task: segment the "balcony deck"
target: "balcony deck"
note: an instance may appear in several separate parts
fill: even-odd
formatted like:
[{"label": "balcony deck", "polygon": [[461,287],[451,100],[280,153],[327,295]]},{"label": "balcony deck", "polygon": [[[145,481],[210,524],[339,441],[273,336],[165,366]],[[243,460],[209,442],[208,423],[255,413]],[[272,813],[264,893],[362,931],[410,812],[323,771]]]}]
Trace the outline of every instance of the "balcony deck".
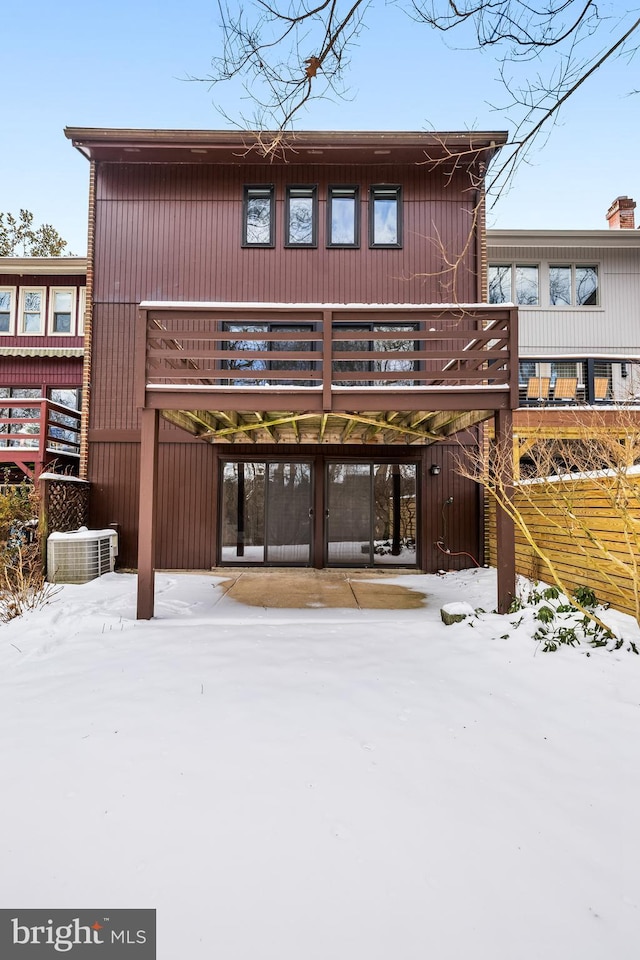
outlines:
[{"label": "balcony deck", "polygon": [[137,349],[137,386],[140,407],[159,410],[165,418],[208,442],[232,442],[236,439],[272,442],[393,442],[430,443],[518,405],[516,308],[484,305],[395,305],[390,307],[329,305],[143,303],[140,308]]},{"label": "balcony deck", "polygon": [[80,450],[80,430],[81,412],[43,398],[6,398],[0,411],[9,415],[0,416],[0,469],[15,466],[25,475],[35,479],[47,463],[56,460],[65,466],[76,468]]}]

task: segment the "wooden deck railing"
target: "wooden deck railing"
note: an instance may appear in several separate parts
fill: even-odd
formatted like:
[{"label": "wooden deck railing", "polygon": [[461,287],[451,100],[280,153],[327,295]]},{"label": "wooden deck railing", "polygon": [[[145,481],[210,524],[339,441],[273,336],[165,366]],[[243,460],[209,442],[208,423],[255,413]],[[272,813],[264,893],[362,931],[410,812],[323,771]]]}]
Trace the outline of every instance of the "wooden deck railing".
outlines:
[{"label": "wooden deck railing", "polygon": [[45,462],[53,453],[77,458],[80,448],[80,412],[43,398],[9,398],[1,402],[0,413],[8,412],[8,416],[0,416],[0,462],[11,462],[19,452],[23,459]]},{"label": "wooden deck railing", "polygon": [[372,393],[390,390],[438,393],[470,391],[507,393],[517,407],[516,309],[491,306],[458,307],[339,307],[207,305],[142,305],[138,335],[140,405],[145,407],[149,392],[213,393],[259,389],[260,393],[308,391],[323,393],[324,409],[330,408],[332,394],[346,390]]}]

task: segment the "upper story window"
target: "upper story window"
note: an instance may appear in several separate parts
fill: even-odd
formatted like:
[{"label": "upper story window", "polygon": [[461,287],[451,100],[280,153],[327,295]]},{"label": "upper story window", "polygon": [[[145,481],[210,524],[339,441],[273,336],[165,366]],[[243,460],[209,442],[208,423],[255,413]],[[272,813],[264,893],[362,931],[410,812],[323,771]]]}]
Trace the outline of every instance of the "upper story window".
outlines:
[{"label": "upper story window", "polygon": [[399,248],[402,244],[402,223],[401,186],[381,186],[370,187],[369,224],[369,247],[384,247]]},{"label": "upper story window", "polygon": [[561,305],[594,306],[598,304],[598,269],[596,265],[549,265],[549,301],[551,305]]},{"label": "upper story window", "polygon": [[274,245],[275,228],[274,211],[274,186],[245,186],[244,191],[243,216],[243,246],[271,247]]},{"label": "upper story window", "polygon": [[75,333],[75,290],[71,288],[51,288],[49,298],[49,333],[54,334],[64,334],[69,335]]},{"label": "upper story window", "polygon": [[288,186],[286,192],[285,217],[285,246],[296,247],[300,246],[313,247],[317,246],[317,188],[313,186]]},{"label": "upper story window", "polygon": [[84,335],[84,329],[86,306],[86,287],[80,287],[78,291],[79,302],[78,309],[78,335]]},{"label": "upper story window", "polygon": [[332,187],[328,189],[327,231],[327,246],[344,247],[358,247],[360,242],[359,190],[358,186]]},{"label": "upper story window", "polygon": [[0,334],[9,334],[13,331],[14,325],[15,297],[15,288],[0,288]]},{"label": "upper story window", "polygon": [[539,269],[537,265],[503,264],[491,264],[488,271],[489,283],[489,303],[495,304],[506,303],[515,303],[521,305],[537,305],[539,301]]},{"label": "upper story window", "polygon": [[45,293],[45,289],[31,289],[23,288],[21,292],[21,299],[19,333],[26,334],[42,334],[44,331],[44,313]]}]

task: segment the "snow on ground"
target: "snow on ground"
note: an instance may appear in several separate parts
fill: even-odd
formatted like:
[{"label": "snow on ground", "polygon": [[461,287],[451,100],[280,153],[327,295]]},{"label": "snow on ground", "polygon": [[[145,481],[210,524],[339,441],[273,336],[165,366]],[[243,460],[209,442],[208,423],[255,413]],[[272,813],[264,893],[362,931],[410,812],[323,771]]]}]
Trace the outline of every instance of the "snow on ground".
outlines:
[{"label": "snow on ground", "polygon": [[[440,605],[462,601],[491,610],[496,595],[492,571],[480,570],[437,577],[399,576],[394,581],[426,592],[426,606],[419,610],[251,609],[222,596],[216,577],[160,574],[156,621],[134,621],[135,576],[111,574],[84,586],[66,586],[50,606],[0,628],[1,832],[0,904],[5,907],[155,907],[158,911],[158,960],[568,960],[630,960],[637,957],[640,891],[640,763],[640,658],[623,650],[568,648],[543,655],[526,622],[516,629],[494,614],[446,627],[440,622]],[[630,619],[617,614],[616,625],[637,642],[638,629]]]}]

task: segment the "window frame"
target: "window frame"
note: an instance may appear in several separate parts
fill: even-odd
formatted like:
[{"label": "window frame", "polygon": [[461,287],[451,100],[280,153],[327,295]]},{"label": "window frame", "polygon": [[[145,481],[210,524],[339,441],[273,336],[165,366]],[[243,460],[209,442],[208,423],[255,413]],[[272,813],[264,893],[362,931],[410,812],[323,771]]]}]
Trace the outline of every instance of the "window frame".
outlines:
[{"label": "window frame", "polygon": [[[403,244],[403,217],[402,186],[395,184],[374,184],[369,186],[369,249],[401,249]],[[392,243],[381,242],[376,240],[375,231],[375,203],[378,195],[384,193],[394,193],[396,205],[396,229],[397,241]]]},{"label": "window frame", "polygon": [[[46,336],[47,316],[47,287],[26,286],[20,288],[20,302],[18,314],[17,335],[20,336],[35,337]],[[25,306],[26,296],[30,293],[37,293],[41,294],[40,325],[39,331],[29,331],[25,330]]]},{"label": "window frame", "polygon": [[[309,360],[290,361],[295,371],[308,369],[312,376],[309,383],[305,383],[303,379],[290,382],[280,380],[270,383],[269,373],[282,368],[272,365],[281,362],[278,357],[279,350],[273,345],[283,342],[266,339],[263,351],[264,358],[250,358],[247,362],[249,366],[242,368],[232,367],[228,365],[238,361],[230,361],[223,357],[220,361],[220,368],[231,373],[227,380],[228,386],[260,386],[264,385],[283,386],[315,386],[318,378],[312,375],[317,372],[321,360],[317,357],[310,356]],[[223,320],[222,331],[230,337],[221,343],[224,350],[230,350],[230,344],[252,343],[251,351],[255,352],[255,343],[261,341],[242,341],[242,334],[246,332],[267,334],[281,332],[289,332],[293,335],[290,342],[295,342],[295,333],[317,333],[317,324],[312,321],[295,322],[292,318],[291,322],[281,323],[268,320]],[[233,369],[247,369],[265,374],[261,381],[241,378],[239,383],[234,382]],[[313,339],[297,343],[308,343],[310,355],[314,352],[313,348],[314,344]],[[242,330],[232,330],[234,326],[254,327],[252,331]],[[252,366],[255,362],[264,366]],[[306,369],[302,364],[310,364]],[[262,326],[263,330],[256,329]],[[238,346],[234,349],[238,352]]]},{"label": "window frame", "polygon": [[[361,244],[361,220],[360,185],[343,184],[329,184],[327,190],[327,219],[326,223],[327,247],[337,249],[359,249]],[[332,237],[332,224],[333,222],[332,211],[334,199],[334,191],[351,191],[353,196],[354,204],[354,240],[350,242],[333,241]]]},{"label": "window frame", "polygon": [[77,332],[78,336],[83,336],[85,328],[85,315],[87,303],[86,296],[86,286],[78,287],[78,304],[77,327]]},{"label": "window frame", "polygon": [[[541,308],[541,296],[542,264],[538,261],[525,262],[520,260],[504,261],[499,261],[489,262],[487,266],[487,302],[497,306],[503,303],[511,303],[521,308],[525,307],[535,309]],[[537,303],[522,303],[518,301],[517,294],[517,271],[520,269],[531,269],[534,268],[537,270]],[[510,273],[510,296],[509,300],[497,302],[491,301],[490,296],[490,272],[492,268],[495,269],[509,269]]]},{"label": "window frame", "polygon": [[[602,307],[600,262],[548,262],[547,269],[547,299],[549,308],[562,310],[573,309],[596,309]],[[594,269],[597,280],[596,289],[596,302],[591,304],[585,303],[578,303],[576,273],[577,269]],[[566,304],[551,302],[551,269],[570,269],[570,303]]]},{"label": "window frame", "polygon": [[9,329],[5,331],[0,330],[0,336],[13,336],[15,333],[17,296],[17,288],[14,286],[2,286],[0,289],[1,294],[7,293],[10,295],[9,318]]},{"label": "window frame", "polygon": [[[77,322],[77,288],[72,286],[66,287],[57,287],[49,287],[48,308],[48,315],[47,332],[49,336],[60,337],[71,337],[76,336]],[[68,293],[71,295],[70,320],[70,327],[69,331],[57,331],[54,329],[55,317],[55,302],[57,293]]]},{"label": "window frame", "polygon": [[[275,188],[274,184],[245,184],[243,188],[242,229],[242,247],[250,249],[269,249],[275,247]],[[257,242],[248,240],[248,207],[251,191],[261,191],[268,195],[269,203],[269,240],[266,242]]]},{"label": "window frame", "polygon": [[[307,184],[288,184],[285,190],[284,219],[284,247],[290,249],[315,249],[318,245],[318,190],[317,185]],[[311,200],[312,219],[311,226],[311,242],[295,242],[290,239],[291,222],[290,219],[290,205],[293,191],[309,191],[309,195]]]},{"label": "window frame", "polygon": [[[420,321],[409,319],[405,321],[364,320],[345,323],[333,323],[332,332],[338,330],[342,331],[347,330],[355,334],[349,341],[337,341],[341,345],[337,352],[350,352],[344,349],[344,343],[358,342],[357,333],[391,332],[396,329],[400,334],[420,332],[421,326]],[[372,374],[371,380],[349,381],[348,373],[355,371],[343,370],[333,370],[333,382],[344,385],[367,386],[375,385],[375,372],[385,372],[376,368],[375,364],[382,362],[381,358],[366,360],[362,359],[353,361],[357,363],[364,363],[368,365],[366,370],[354,372],[368,372]],[[419,350],[420,340],[413,339],[412,350],[408,351],[407,362],[411,363],[411,367],[405,371],[409,375],[424,368],[423,362],[412,355]],[[362,339],[368,342],[367,350],[354,352],[374,353],[375,338],[364,337]],[[350,360],[343,359],[333,362],[340,364],[350,363]],[[409,342],[412,338],[400,336],[396,339]],[[413,381],[410,385],[415,386],[420,384]],[[344,372],[345,377],[338,376]],[[381,382],[384,390],[384,381]],[[412,379],[408,375],[407,380]]]}]

